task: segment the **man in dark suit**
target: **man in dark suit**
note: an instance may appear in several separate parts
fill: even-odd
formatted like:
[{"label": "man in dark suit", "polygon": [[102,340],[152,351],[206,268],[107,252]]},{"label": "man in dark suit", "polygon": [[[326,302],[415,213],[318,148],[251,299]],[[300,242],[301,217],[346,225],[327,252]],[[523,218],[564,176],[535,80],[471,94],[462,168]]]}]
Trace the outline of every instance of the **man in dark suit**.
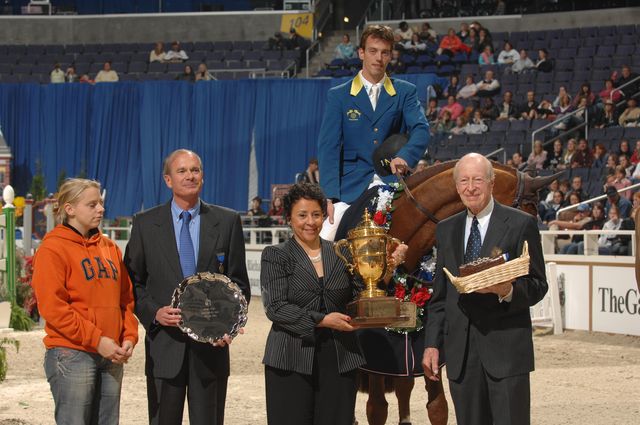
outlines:
[{"label": "man in dark suit", "polygon": [[147,331],[145,338],[147,389],[150,424],[180,425],[182,421],[185,393],[189,399],[189,423],[199,425],[223,425],[227,382],[229,373],[229,351],[227,346],[231,341],[228,337],[213,344],[200,343],[192,340],[177,327],[181,311],[170,306],[172,294],[184,277],[203,271],[224,273],[241,288],[248,301],[251,294],[245,262],[244,239],[239,215],[234,211],[202,202],[199,197],[203,181],[202,162],[196,153],[182,149],[172,152],[166,159],[163,171],[165,183],[172,191],[173,197],[170,202],[135,215],[130,239],[125,254],[125,262],[134,285],[136,302],[135,313]]},{"label": "man in dark suit", "polygon": [[[393,31],[388,26],[372,25],[364,30],[360,41],[359,56],[363,62],[362,70],[351,80],[328,91],[326,107],[318,141],[318,156],[320,172],[320,184],[328,199],[328,218],[323,225],[322,237],[332,241],[337,227],[337,223],[349,204],[358,198],[372,182],[384,183],[378,175],[374,177],[373,152],[390,135],[403,132],[409,133],[409,140],[397,153],[390,163],[392,173],[415,165],[425,152],[429,139],[428,124],[418,100],[416,86],[405,81],[389,79],[385,72],[390,61],[394,40]],[[387,182],[394,181],[394,176],[383,179]]]},{"label": "man in dark suit", "polygon": [[[431,380],[438,380],[443,350],[446,354],[447,374],[459,424],[512,424],[525,425],[530,423],[530,395],[529,374],[534,368],[534,357],[529,307],[541,300],[548,289],[540,240],[535,218],[517,210],[502,205],[493,200],[494,173],[490,162],[480,154],[472,153],[464,156],[455,166],[454,177],[457,190],[467,209],[439,223],[436,232],[438,250],[434,292],[428,308],[423,366],[426,374]],[[495,247],[513,259],[520,255],[527,240],[531,261],[528,275],[464,295],[459,294],[443,273],[444,266],[456,276],[459,266],[477,258],[490,256]]]}]

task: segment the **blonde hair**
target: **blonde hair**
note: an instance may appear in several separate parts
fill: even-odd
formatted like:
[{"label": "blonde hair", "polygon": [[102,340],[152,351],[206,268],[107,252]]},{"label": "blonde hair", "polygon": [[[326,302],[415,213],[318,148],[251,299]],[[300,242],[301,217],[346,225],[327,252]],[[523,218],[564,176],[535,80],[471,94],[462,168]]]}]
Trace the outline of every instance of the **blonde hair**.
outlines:
[{"label": "blonde hair", "polygon": [[91,188],[96,188],[99,192],[101,188],[100,183],[94,180],[78,178],[71,178],[66,180],[61,186],[56,197],[56,202],[54,206],[54,213],[58,223],[64,223],[67,221],[68,217],[64,207],[67,203],[72,204],[77,203],[78,199],[85,190]]}]

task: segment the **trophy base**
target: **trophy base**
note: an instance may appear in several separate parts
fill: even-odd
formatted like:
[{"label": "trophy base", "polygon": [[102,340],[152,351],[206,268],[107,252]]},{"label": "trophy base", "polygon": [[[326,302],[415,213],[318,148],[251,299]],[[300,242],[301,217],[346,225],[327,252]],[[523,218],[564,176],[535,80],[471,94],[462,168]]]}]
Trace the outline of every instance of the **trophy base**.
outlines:
[{"label": "trophy base", "polygon": [[347,313],[351,318],[351,324],[356,327],[361,328],[379,328],[393,326],[397,323],[404,323],[411,319],[406,309],[403,314],[402,302],[394,297],[375,297],[373,298],[361,298],[352,302],[347,305]]}]

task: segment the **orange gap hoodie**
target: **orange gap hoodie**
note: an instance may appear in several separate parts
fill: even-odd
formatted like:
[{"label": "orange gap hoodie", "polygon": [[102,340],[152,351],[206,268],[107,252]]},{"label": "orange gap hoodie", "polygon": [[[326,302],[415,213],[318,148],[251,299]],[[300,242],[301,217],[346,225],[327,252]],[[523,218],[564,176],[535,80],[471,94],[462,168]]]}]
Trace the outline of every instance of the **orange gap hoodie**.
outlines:
[{"label": "orange gap hoodie", "polygon": [[134,301],[131,283],[122,259],[122,253],[116,244],[98,231],[86,239],[72,228],[65,225],[59,225],[46,235],[34,258],[33,285],[38,303],[39,312],[46,321],[44,343],[47,348],[64,347],[95,353],[101,336],[112,338],[117,343],[121,345],[124,340],[130,340],[135,345],[138,339],[138,322],[133,313]]}]

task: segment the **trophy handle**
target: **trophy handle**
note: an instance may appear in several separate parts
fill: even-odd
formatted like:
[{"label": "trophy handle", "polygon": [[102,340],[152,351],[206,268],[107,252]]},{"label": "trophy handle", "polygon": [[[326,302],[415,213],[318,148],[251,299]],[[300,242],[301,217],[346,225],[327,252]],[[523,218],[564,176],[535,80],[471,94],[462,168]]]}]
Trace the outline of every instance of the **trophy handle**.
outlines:
[{"label": "trophy handle", "polygon": [[[393,252],[402,242],[398,239],[393,237],[387,236],[387,254],[390,258]],[[391,272],[393,271],[386,270],[389,268],[389,263],[388,260],[385,266],[385,276],[388,271]],[[397,269],[397,264],[394,268],[394,271],[396,267]]]},{"label": "trophy handle", "polygon": [[355,273],[354,272],[354,267],[341,252],[341,247],[345,245],[346,245],[347,250],[351,251],[350,250],[348,240],[344,239],[342,239],[337,242],[336,242],[334,246],[334,250],[336,254],[345,264],[351,274]]}]

